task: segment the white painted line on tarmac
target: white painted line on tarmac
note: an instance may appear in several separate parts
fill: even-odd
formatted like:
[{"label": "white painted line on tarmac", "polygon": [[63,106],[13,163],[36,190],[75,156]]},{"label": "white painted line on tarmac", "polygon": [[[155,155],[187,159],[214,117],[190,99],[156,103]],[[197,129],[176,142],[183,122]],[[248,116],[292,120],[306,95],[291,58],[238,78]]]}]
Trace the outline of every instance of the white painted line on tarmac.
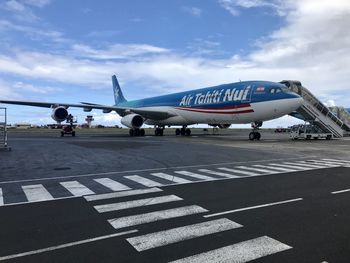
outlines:
[{"label": "white painted line on tarmac", "polygon": [[261,169],[256,168],[245,166],[237,166],[237,168],[245,170],[254,171],[260,172],[268,174],[272,174],[279,173],[281,172],[271,171],[273,170]]},{"label": "white painted line on tarmac", "polygon": [[234,229],[238,228],[243,226],[226,218],[222,218],[217,220],[209,221],[191,225],[180,227],[158,232],[148,234],[129,238],[127,240],[138,252],[143,251],[167,245],[191,239],[216,233]]},{"label": "white painted line on tarmac", "polygon": [[84,196],[84,198],[88,201],[94,201],[107,199],[118,198],[122,197],[140,195],[145,194],[158,192],[162,192],[164,190],[157,188],[150,188],[146,189],[140,189],[125,191],[110,193],[95,195]]},{"label": "white painted line on tarmac", "polygon": [[98,178],[93,180],[112,190],[113,191],[117,191],[130,190],[131,188],[127,186],[109,178]]},{"label": "white painted line on tarmac", "polygon": [[206,252],[185,258],[170,262],[173,263],[213,263],[224,262],[241,263],[250,261],[280,252],[293,248],[267,236],[261,237],[238,243],[228,246]]},{"label": "white painted line on tarmac", "polygon": [[22,188],[25,194],[28,201],[31,202],[42,201],[47,200],[51,200],[55,199],[53,197],[46,189],[42,184],[39,184],[35,185],[28,185],[22,186]]},{"label": "white painted line on tarmac", "polygon": [[177,176],[167,174],[165,173],[151,173],[151,175],[167,180],[172,182],[181,184],[185,183],[189,183],[193,181],[191,181]]},{"label": "white painted line on tarmac", "polygon": [[293,165],[284,164],[270,163],[269,165],[281,167],[285,167],[289,169],[294,169],[296,171],[305,170],[303,171],[307,170],[311,170],[313,168],[305,167],[301,167]]},{"label": "white painted line on tarmac", "polygon": [[[30,182],[41,181],[52,180],[63,179],[74,178],[87,177],[98,176],[118,174],[129,173],[147,172],[154,171],[160,171],[172,169],[183,169],[203,167],[213,166],[230,165],[242,164],[251,163],[258,163],[262,161],[260,160],[256,160],[254,161],[229,162],[222,163],[206,164],[194,165],[182,166],[164,167],[145,169],[132,170],[118,171],[104,172],[98,173],[82,174],[66,176],[47,177],[39,178],[34,178],[21,180],[1,181],[0,180],[0,184],[18,183],[25,182]],[[303,157],[292,157],[294,158],[273,159],[263,160],[266,162],[278,161],[293,160],[301,159]]]},{"label": "white painted line on tarmac", "polygon": [[184,200],[183,199],[175,195],[169,195],[165,196],[155,197],[142,199],[123,202],[108,204],[98,205],[93,207],[100,213],[122,210],[127,209],[146,206],[171,202]]},{"label": "white painted line on tarmac", "polygon": [[6,260],[18,258],[32,255],[39,254],[52,251],[75,246],[79,245],[98,241],[115,237],[129,234],[134,233],[139,231],[137,230],[131,230],[129,231],[121,232],[109,235],[102,236],[84,240],[68,243],[63,244],[56,246],[49,247],[41,249],[26,252],[10,255],[0,257],[0,261],[4,261]]},{"label": "white painted line on tarmac", "polygon": [[134,175],[130,176],[125,176],[123,177],[133,181],[145,186],[150,187],[156,187],[164,185],[160,183],[137,175]]},{"label": "white painted line on tarmac", "polygon": [[217,178],[210,177],[205,175],[200,174],[186,171],[175,171],[175,173],[176,173],[187,176],[192,177],[203,180],[209,180],[209,181],[217,179]]},{"label": "white painted line on tarmac", "polygon": [[109,219],[108,222],[116,229],[143,224],[167,219],[179,217],[196,214],[201,213],[207,212],[209,211],[197,205],[188,206],[171,209],[141,214],[130,216],[123,217],[119,218]]},{"label": "white painted line on tarmac", "polygon": [[314,165],[305,163],[297,162],[296,163],[284,162],[287,164],[293,165],[297,167],[305,167],[315,169],[320,169],[329,168],[326,166]]},{"label": "white painted line on tarmac", "polygon": [[274,167],[270,165],[253,165],[253,167],[262,168],[266,168],[276,170],[282,172],[295,172],[298,171],[294,169],[290,169],[279,167]]},{"label": "white painted line on tarmac", "polygon": [[282,201],[270,203],[259,205],[248,207],[231,210],[226,211],[212,214],[206,215],[205,215],[202,217],[208,218],[216,216],[218,216],[233,213],[250,210],[261,208],[263,208],[278,205],[285,204],[294,202],[301,201],[304,199],[302,198],[295,198],[297,199],[293,199]]},{"label": "white painted line on tarmac", "polygon": [[75,196],[81,196],[95,194],[93,191],[88,188],[77,181],[67,181],[65,182],[60,182],[60,184],[64,187],[71,193]]},{"label": "white painted line on tarmac", "polygon": [[344,160],[330,159],[323,159],[321,160],[329,161],[342,162],[346,163],[350,163],[350,160]]},{"label": "white painted line on tarmac", "polygon": [[217,168],[224,171],[228,171],[229,172],[241,174],[249,176],[259,176],[262,175],[257,173],[246,171],[235,169],[223,167],[222,167]]},{"label": "white painted line on tarmac", "polygon": [[298,163],[304,164],[308,164],[320,166],[324,166],[324,168],[335,167],[342,165],[343,164],[334,164],[334,163],[332,164],[321,161],[312,160],[308,160],[306,161],[302,161]]},{"label": "white painted line on tarmac", "polygon": [[3,206],[4,205],[3,194],[2,188],[0,188],[0,206]]},{"label": "white painted line on tarmac", "polygon": [[332,192],[330,193],[333,194],[337,194],[341,193],[350,192],[350,189],[343,189],[345,190],[340,190]]},{"label": "white painted line on tarmac", "polygon": [[220,172],[214,171],[206,169],[200,169],[197,171],[201,172],[208,173],[210,174],[222,176],[228,178],[236,178],[241,177],[236,175]]}]

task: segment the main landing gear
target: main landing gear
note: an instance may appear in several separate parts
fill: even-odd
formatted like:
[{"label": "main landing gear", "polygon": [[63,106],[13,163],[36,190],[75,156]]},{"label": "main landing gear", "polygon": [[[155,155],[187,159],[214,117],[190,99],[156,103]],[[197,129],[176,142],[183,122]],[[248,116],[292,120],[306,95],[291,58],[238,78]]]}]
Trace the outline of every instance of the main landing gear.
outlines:
[{"label": "main landing gear", "polygon": [[178,135],[185,136],[189,136],[191,135],[191,131],[188,127],[187,129],[186,126],[184,126],[180,129],[176,129],[175,132],[175,133],[178,137]]},{"label": "main landing gear", "polygon": [[249,140],[253,141],[254,140],[260,140],[261,136],[262,135],[258,132],[260,127],[262,126],[263,122],[259,121],[252,123],[251,125],[253,129],[252,133],[251,131],[249,135]]},{"label": "main landing gear", "polygon": [[146,130],[137,128],[135,129],[130,129],[129,131],[129,135],[132,136],[145,136],[145,131]]},{"label": "main landing gear", "polygon": [[155,136],[163,136],[164,131],[165,127],[156,127],[155,130]]}]

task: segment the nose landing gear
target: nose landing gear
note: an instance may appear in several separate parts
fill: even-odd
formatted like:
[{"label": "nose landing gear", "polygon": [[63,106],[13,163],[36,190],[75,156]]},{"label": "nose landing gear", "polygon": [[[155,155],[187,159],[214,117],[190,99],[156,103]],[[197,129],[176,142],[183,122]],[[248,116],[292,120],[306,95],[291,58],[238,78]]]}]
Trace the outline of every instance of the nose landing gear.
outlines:
[{"label": "nose landing gear", "polygon": [[259,132],[259,128],[262,126],[263,122],[259,121],[255,121],[257,122],[253,122],[251,125],[253,129],[252,133],[251,131],[249,135],[249,140],[253,141],[254,140],[260,140],[261,136],[261,134]]}]

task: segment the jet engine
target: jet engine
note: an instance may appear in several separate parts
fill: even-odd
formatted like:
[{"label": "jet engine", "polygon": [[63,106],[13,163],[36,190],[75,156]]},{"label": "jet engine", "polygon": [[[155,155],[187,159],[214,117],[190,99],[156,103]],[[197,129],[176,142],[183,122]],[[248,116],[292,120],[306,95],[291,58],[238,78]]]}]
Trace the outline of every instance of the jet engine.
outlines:
[{"label": "jet engine", "polygon": [[215,127],[219,127],[221,129],[226,129],[230,127],[232,125],[230,124],[208,124],[211,126]]},{"label": "jet engine", "polygon": [[66,108],[62,106],[60,106],[55,108],[54,108],[51,115],[52,119],[58,122],[61,122],[66,120],[68,116],[68,112]]},{"label": "jet engine", "polygon": [[121,119],[121,123],[129,128],[133,129],[137,129],[141,127],[143,125],[144,121],[143,117],[141,115],[135,114],[128,114]]}]

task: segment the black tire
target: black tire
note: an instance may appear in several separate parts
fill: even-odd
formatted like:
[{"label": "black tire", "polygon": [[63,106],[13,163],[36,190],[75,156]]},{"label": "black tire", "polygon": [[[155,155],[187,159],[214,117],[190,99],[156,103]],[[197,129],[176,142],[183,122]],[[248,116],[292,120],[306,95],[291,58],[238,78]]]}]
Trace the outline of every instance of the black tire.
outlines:
[{"label": "black tire", "polygon": [[255,138],[255,132],[250,132],[249,135],[249,140],[253,141]]},{"label": "black tire", "polygon": [[134,136],[134,131],[135,130],[131,129],[129,130],[129,134],[131,137]]},{"label": "black tire", "polygon": [[140,130],[139,129],[135,129],[134,132],[135,137],[136,136],[140,136]]},{"label": "black tire", "polygon": [[180,129],[176,129],[175,132],[176,137],[177,136],[181,134],[181,133]]},{"label": "black tire", "polygon": [[306,140],[311,140],[311,135],[307,135],[306,138]]},{"label": "black tire", "polygon": [[159,132],[159,136],[163,136],[164,132],[164,129],[160,129]]},{"label": "black tire", "polygon": [[186,129],[185,132],[186,136],[190,136],[191,134],[191,130],[190,129]]},{"label": "black tire", "polygon": [[145,136],[145,131],[146,130],[142,129],[140,131],[140,136]]},{"label": "black tire", "polygon": [[61,137],[64,137],[64,133],[65,132],[61,131]]},{"label": "black tire", "polygon": [[72,137],[75,137],[76,133],[75,135],[75,131],[72,132]]},{"label": "black tire", "polygon": [[186,131],[183,127],[180,131],[181,136],[185,136],[186,132]]},{"label": "black tire", "polygon": [[331,135],[327,135],[326,138],[326,140],[331,140],[332,136]]},{"label": "black tire", "polygon": [[255,138],[256,140],[260,140],[261,136],[262,135],[258,132],[255,132]]}]

